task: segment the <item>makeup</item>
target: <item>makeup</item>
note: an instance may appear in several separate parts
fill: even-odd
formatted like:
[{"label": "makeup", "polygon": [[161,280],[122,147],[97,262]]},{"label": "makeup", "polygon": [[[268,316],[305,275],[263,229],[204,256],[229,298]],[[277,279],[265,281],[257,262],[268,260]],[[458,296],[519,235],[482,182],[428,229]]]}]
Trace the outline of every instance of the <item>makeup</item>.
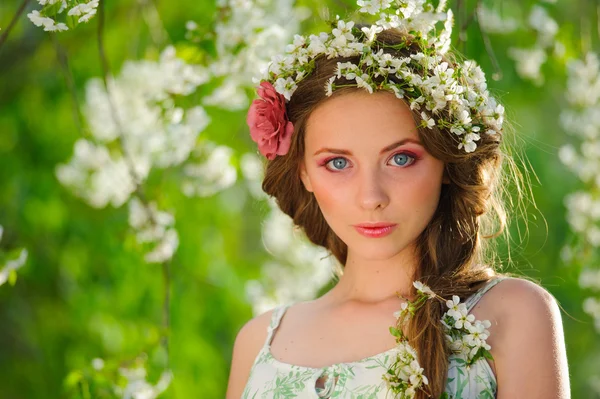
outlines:
[{"label": "makeup", "polygon": [[367,237],[378,238],[386,236],[390,234],[397,226],[396,224],[384,223],[378,223],[374,224],[364,224],[354,225],[355,229],[361,234]]}]

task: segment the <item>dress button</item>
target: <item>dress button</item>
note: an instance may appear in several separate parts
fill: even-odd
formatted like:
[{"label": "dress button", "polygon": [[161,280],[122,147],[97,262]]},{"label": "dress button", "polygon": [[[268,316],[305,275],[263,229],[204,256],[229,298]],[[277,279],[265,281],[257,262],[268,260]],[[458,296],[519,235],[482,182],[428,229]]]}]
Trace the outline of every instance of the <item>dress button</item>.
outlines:
[{"label": "dress button", "polygon": [[339,375],[339,374],[334,366],[329,366],[331,367],[324,368],[315,383],[315,390],[319,398],[330,398],[334,391]]}]

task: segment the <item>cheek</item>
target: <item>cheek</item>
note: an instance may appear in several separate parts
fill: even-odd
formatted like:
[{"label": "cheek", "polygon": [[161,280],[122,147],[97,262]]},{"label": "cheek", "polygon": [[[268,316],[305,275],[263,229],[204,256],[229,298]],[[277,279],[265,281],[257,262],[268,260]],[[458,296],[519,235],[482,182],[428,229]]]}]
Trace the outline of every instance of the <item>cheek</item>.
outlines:
[{"label": "cheek", "polygon": [[342,191],[338,189],[333,189],[329,186],[324,184],[313,185],[313,192],[316,199],[320,207],[324,213],[329,213],[329,210],[334,209],[339,206],[342,201],[344,197]]},{"label": "cheek", "polygon": [[399,198],[403,198],[415,211],[415,216],[417,215],[428,223],[437,208],[440,196],[442,184],[442,174],[437,171],[428,173],[414,180],[408,185],[404,185],[398,192]]},{"label": "cheek", "polygon": [[335,227],[340,224],[344,224],[345,217],[344,214],[344,210],[349,208],[347,206],[352,206],[351,202],[353,197],[348,191],[348,187],[341,185],[332,185],[330,181],[328,185],[328,183],[324,181],[314,184],[313,182],[313,192],[323,215],[329,225],[335,230]]}]

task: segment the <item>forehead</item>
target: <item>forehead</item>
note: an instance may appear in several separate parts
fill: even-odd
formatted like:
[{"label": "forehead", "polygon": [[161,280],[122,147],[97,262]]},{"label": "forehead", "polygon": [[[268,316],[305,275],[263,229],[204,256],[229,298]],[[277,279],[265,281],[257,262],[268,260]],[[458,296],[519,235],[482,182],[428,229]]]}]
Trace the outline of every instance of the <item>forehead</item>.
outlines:
[{"label": "forehead", "polygon": [[307,121],[305,142],[308,148],[324,144],[336,144],[347,147],[353,144],[364,146],[370,143],[378,145],[383,142],[389,144],[390,140],[408,138],[418,139],[417,128],[410,110],[404,101],[395,97],[394,93],[382,92],[369,93],[363,90],[345,93],[327,100],[321,104],[312,112]]}]

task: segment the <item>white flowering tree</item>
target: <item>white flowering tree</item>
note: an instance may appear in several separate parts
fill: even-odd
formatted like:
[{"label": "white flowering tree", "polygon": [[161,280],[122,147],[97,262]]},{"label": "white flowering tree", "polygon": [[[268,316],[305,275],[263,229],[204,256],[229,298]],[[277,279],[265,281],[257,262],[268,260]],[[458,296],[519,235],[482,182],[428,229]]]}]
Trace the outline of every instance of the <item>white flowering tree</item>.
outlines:
[{"label": "white flowering tree", "polygon": [[[26,249],[11,250],[13,251],[3,252],[5,251],[0,252],[0,287],[7,282],[11,285],[15,285],[17,278],[17,270],[25,264],[27,259],[28,253]],[[4,233],[4,229],[0,224],[0,241],[1,241]]]},{"label": "white flowering tree", "polygon": [[[95,397],[137,398],[223,396],[233,338],[242,321],[279,303],[313,298],[331,282],[335,260],[322,249],[312,246],[261,190],[263,159],[259,157],[244,122],[256,76],[263,72],[271,56],[299,45],[293,34],[324,30],[316,15],[330,18],[356,7],[355,0],[327,1],[224,0],[163,2],[139,0],[26,0],[0,3],[0,222],[11,232],[11,241],[1,241],[0,253],[14,247],[27,247],[0,262],[0,284],[14,282],[18,268],[20,284],[0,287],[1,342],[9,342],[0,361],[0,382],[7,396],[47,397],[49,393],[76,398]],[[538,192],[549,212],[549,222],[565,221],[558,211],[566,194],[572,242],[562,250],[565,260],[576,260],[577,282],[560,285],[553,292],[576,312],[582,304],[598,325],[598,217],[596,119],[597,61],[592,54],[569,69],[568,105],[560,118],[568,137],[556,130],[558,110],[545,99],[557,97],[553,82],[564,82],[565,54],[577,52],[579,38],[565,30],[562,23],[572,17],[559,2],[517,0],[500,2],[449,2],[454,14],[453,43],[493,75],[489,90],[504,94],[509,118],[521,124],[523,139],[558,147],[570,139],[571,145],[560,150],[560,159],[581,181],[578,189],[566,184]],[[597,358],[588,355],[596,338],[574,323],[566,326],[571,362],[597,365]],[[569,269],[554,270],[556,253],[540,250],[541,242],[534,233],[532,247],[540,253],[533,261],[540,275],[568,277]],[[555,161],[544,147],[531,149],[533,161],[551,182],[563,171],[549,166]],[[574,395],[590,397],[590,382],[600,385],[590,374],[573,381]],[[447,298],[447,325],[467,317],[454,299]],[[474,337],[454,343],[479,350],[486,346]],[[549,229],[552,242],[563,243],[562,229]],[[553,133],[536,140],[534,126]],[[342,42],[348,33],[344,24],[335,39]],[[582,33],[589,50],[593,42]],[[42,360],[57,359],[51,367]],[[484,336],[486,325],[476,326]]]},{"label": "white flowering tree", "polygon": [[[567,220],[573,233],[568,243],[563,246],[561,256],[564,262],[580,270],[579,281],[580,287],[590,294],[583,301],[583,308],[593,319],[596,330],[600,334],[600,61],[597,54],[589,52],[583,59],[574,59],[569,62],[566,96],[567,106],[560,115],[561,125],[570,136],[568,142],[561,147],[559,153],[560,159],[581,182],[579,189],[567,195],[564,202],[567,210]],[[598,393],[600,393],[600,374],[595,374],[590,380],[591,384]]]},{"label": "white flowering tree", "polygon": [[[56,165],[55,176],[62,185],[94,209],[126,207],[128,224],[136,241],[130,244],[142,252],[145,263],[160,265],[164,288],[161,327],[152,358],[137,357],[133,366],[125,366],[116,358],[94,358],[88,369],[74,369],[64,381],[73,392],[90,390],[90,384],[97,385],[95,392],[110,392],[124,398],[156,397],[167,388],[171,380],[169,346],[172,263],[180,242],[175,210],[159,210],[160,203],[168,202],[166,195],[156,195],[157,185],[151,181],[154,174],[164,174],[177,168],[177,175],[172,179],[178,192],[191,198],[214,196],[232,187],[237,182],[237,158],[248,182],[246,188],[255,198],[260,196],[256,183],[261,176],[259,159],[251,154],[237,155],[229,145],[219,144],[202,134],[211,123],[211,116],[201,104],[226,110],[240,110],[248,105],[248,88],[253,86],[252,77],[257,75],[274,52],[282,49],[307,13],[306,9],[294,7],[292,2],[220,1],[217,5],[217,17],[211,32],[203,31],[195,21],[186,22],[188,44],[181,46],[179,52],[187,54],[187,58],[204,57],[202,62],[188,62],[179,56],[175,46],[166,45],[155,59],[125,60],[118,74],[113,74],[104,41],[107,20],[104,1],[39,1],[39,9],[30,10],[26,18],[46,32],[66,32],[98,15],[98,62],[101,66],[101,77],[87,80],[83,101],[79,101],[75,90],[71,87],[81,137],[75,141],[71,159]],[[265,304],[268,297],[281,299],[265,286],[258,292],[255,279],[247,285],[248,298],[256,304]],[[148,360],[156,362],[158,356],[163,373],[155,385],[145,379]],[[106,321],[99,317],[94,324],[106,330]],[[55,41],[57,53],[67,58],[65,50]],[[312,264],[313,259],[297,251],[298,257]],[[74,80],[66,66],[63,71],[69,80]],[[207,36],[213,51],[205,51]],[[289,225],[278,227],[281,233],[291,229]],[[126,385],[116,382],[124,378]],[[22,6],[17,13],[26,12]]]}]

